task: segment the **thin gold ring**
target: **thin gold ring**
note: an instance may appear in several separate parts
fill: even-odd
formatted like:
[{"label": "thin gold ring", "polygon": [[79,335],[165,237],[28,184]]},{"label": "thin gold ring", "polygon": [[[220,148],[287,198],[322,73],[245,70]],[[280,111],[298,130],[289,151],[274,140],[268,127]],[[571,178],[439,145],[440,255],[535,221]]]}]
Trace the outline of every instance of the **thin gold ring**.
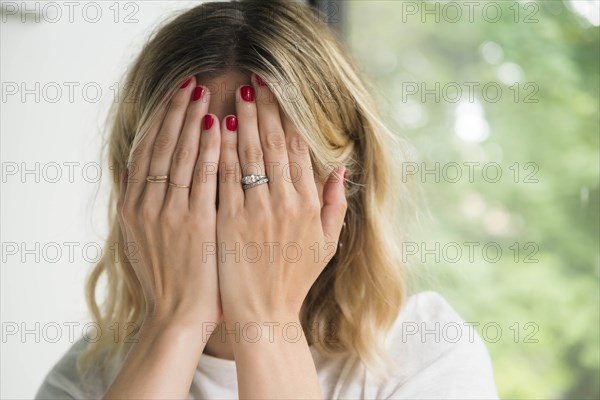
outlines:
[{"label": "thin gold ring", "polygon": [[181,185],[170,182],[169,181],[169,185],[179,188],[190,188],[190,186],[188,185]]},{"label": "thin gold ring", "polygon": [[166,183],[168,179],[168,176],[166,175],[150,175],[146,178],[147,182],[160,183]]}]

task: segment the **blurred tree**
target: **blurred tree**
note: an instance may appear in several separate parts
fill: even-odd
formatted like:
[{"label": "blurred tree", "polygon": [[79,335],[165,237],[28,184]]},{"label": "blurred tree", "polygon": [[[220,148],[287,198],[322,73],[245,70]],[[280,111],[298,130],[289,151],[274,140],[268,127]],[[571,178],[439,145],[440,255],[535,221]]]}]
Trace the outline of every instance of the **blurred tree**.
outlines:
[{"label": "blurred tree", "polygon": [[[417,251],[411,261],[423,275],[418,288],[433,287],[443,293],[467,321],[476,321],[492,355],[499,392],[502,398],[600,398],[599,340],[599,155],[600,35],[595,14],[589,20],[572,11],[572,4],[560,1],[430,2],[412,1],[348,1],[347,6],[348,47],[365,74],[375,80],[384,112],[393,126],[411,141],[417,152],[414,177],[422,182],[433,218],[415,236]],[[503,330],[496,339],[496,328]],[[496,260],[495,249],[502,252]]]}]

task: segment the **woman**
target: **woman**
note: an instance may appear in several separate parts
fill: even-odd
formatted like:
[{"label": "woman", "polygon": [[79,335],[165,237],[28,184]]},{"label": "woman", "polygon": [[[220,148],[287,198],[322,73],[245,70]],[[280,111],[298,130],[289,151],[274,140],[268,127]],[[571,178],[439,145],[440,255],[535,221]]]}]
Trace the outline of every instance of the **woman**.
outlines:
[{"label": "woman", "polygon": [[[117,256],[106,253],[88,278],[87,295],[92,315],[103,333],[98,339],[81,338],[59,362],[40,387],[37,398],[408,398],[496,398],[490,357],[480,337],[434,291],[407,296],[400,250],[394,194],[407,204],[407,188],[394,179],[393,153],[402,162],[401,144],[381,121],[371,93],[325,25],[308,9],[289,1],[206,3],[187,11],[161,28],[144,48],[126,77],[126,92],[116,105],[109,143],[109,162],[123,173],[113,187],[111,228],[106,247],[119,249]],[[108,293],[104,304],[96,304],[96,288],[101,277],[106,276]],[[451,338],[444,334],[448,324],[459,329]]]}]

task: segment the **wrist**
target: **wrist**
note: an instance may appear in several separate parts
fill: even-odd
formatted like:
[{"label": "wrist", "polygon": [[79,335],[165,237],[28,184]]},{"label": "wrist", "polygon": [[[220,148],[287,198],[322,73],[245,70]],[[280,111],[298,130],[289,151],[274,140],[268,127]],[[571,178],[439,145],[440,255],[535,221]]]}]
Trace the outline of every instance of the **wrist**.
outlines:
[{"label": "wrist", "polygon": [[223,321],[226,326],[237,324],[262,324],[277,323],[281,325],[288,323],[300,323],[299,313],[283,311],[261,312],[236,312],[223,313]]},{"label": "wrist", "polygon": [[228,336],[235,353],[236,349],[247,348],[262,348],[265,344],[270,348],[274,346],[306,341],[304,330],[300,321],[296,316],[283,317],[281,314],[276,317],[266,318],[262,315],[259,317],[253,318],[249,316],[233,319],[226,319],[224,324],[223,331]]},{"label": "wrist", "polygon": [[225,298],[223,302],[223,320],[225,323],[266,322],[278,321],[279,322],[290,322],[299,321],[300,310],[303,303],[283,304],[267,304],[267,302],[242,300],[237,298]]},{"label": "wrist", "polygon": [[220,321],[220,316],[215,315],[208,313],[197,313],[191,314],[185,313],[175,313],[168,315],[161,313],[149,313],[144,320],[142,327],[148,332],[167,332],[171,335],[180,336],[194,335],[197,341],[198,337],[202,337],[204,343],[206,342],[211,333],[218,325]]}]

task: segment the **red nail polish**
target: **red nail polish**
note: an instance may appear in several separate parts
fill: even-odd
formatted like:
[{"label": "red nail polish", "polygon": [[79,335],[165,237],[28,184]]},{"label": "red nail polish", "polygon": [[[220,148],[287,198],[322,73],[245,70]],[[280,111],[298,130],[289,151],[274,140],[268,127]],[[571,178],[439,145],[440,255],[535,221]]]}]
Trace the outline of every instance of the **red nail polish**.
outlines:
[{"label": "red nail polish", "polygon": [[187,79],[180,87],[182,89],[187,87],[191,81],[191,78]]},{"label": "red nail polish", "polygon": [[256,80],[259,86],[264,86],[262,87],[266,86],[266,83],[264,81],[259,75],[255,74],[256,78]]},{"label": "red nail polish", "polygon": [[343,179],[343,185],[345,185],[346,181],[347,170],[344,170]]},{"label": "red nail polish", "polygon": [[192,100],[195,101],[199,100],[202,96],[204,92],[204,88],[202,86],[198,86],[194,89],[193,93]]},{"label": "red nail polish", "polygon": [[214,118],[212,115],[208,114],[207,113],[204,117],[204,130],[207,130],[211,128],[214,122]]},{"label": "red nail polish", "polygon": [[253,87],[248,85],[243,85],[240,90],[242,99],[245,101],[249,102],[253,102],[254,100],[254,89]]},{"label": "red nail polish", "polygon": [[238,121],[237,123],[237,118],[234,116],[228,116],[226,119],[226,126],[229,131],[236,131],[237,129]]}]

